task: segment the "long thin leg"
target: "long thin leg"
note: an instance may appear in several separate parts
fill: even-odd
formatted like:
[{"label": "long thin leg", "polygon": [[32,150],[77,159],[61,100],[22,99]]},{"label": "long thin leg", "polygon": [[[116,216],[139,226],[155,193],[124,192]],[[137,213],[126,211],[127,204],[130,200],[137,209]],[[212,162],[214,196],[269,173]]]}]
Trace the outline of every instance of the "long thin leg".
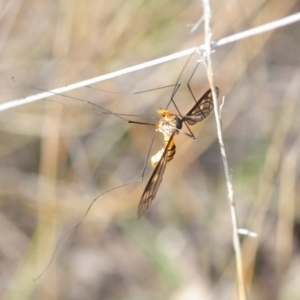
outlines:
[{"label": "long thin leg", "polygon": [[61,96],[63,97],[76,100],[81,102],[86,103],[93,106],[101,109],[105,113],[111,114],[127,122],[128,120],[125,118],[108,110],[103,107],[96,104],[87,100],[63,94],[52,92],[48,90],[40,88],[35,87],[21,82],[16,81],[13,77],[12,79],[13,81],[23,86],[29,87],[33,89],[45,92],[53,93],[51,94]]},{"label": "long thin leg", "polygon": [[190,92],[195,102],[197,103],[197,100],[195,96],[192,91],[191,86],[190,88],[190,83],[194,75],[194,74],[200,63],[199,61],[196,65],[196,66],[193,71],[190,78],[189,79],[187,85]]},{"label": "long thin leg", "polygon": [[[157,116],[141,115],[131,114],[127,114],[114,112],[100,111],[96,111],[84,110],[80,108],[75,107],[71,105],[68,105],[59,101],[58,101],[51,99],[44,99],[44,101],[56,103],[63,106],[72,108],[73,109],[78,110],[84,113],[93,114],[101,114],[118,116],[129,117],[138,117],[140,118],[157,120],[160,118]],[[129,119],[122,118],[122,120],[127,122],[130,123],[138,123],[138,122],[131,120],[127,120]],[[93,106],[100,108],[102,107],[97,105],[98,104],[93,103]],[[154,124],[147,123],[147,124],[152,125]],[[71,99],[73,99],[72,96]]]},{"label": "long thin leg", "polygon": [[[181,84],[179,82],[181,77],[189,62],[194,54],[195,53],[192,53],[187,60],[184,65],[179,75],[177,80],[172,94],[170,100],[167,105],[166,107],[167,109],[172,102],[174,106],[181,118],[183,118],[183,116],[180,111],[178,107],[175,102],[174,97],[178,90]],[[189,132],[189,134],[185,134],[188,136],[194,139],[195,139],[195,137],[188,125],[184,120],[184,122]],[[190,78],[188,83],[189,83],[195,72],[196,68],[195,68]],[[188,87],[190,90],[189,84]],[[195,99],[194,95],[193,98]]]},{"label": "long thin leg", "polygon": [[[184,66],[181,71],[176,82],[176,84],[173,91],[171,98],[171,101],[173,101],[173,97],[174,97],[178,89],[178,87],[176,90],[176,86],[178,86],[180,79],[182,75],[194,53],[192,53],[184,65]],[[170,103],[169,101],[169,103],[168,106]]]},{"label": "long thin leg", "polygon": [[105,191],[92,200],[84,214],[80,220],[79,220],[63,233],[56,244],[55,248],[51,257],[48,263],[45,268],[38,276],[33,279],[35,281],[45,274],[50,267],[55,257],[59,247],[64,237],[72,230],[82,223],[87,216],[95,202],[103,196],[108,193],[114,190],[116,190],[129,185],[137,183],[143,181],[145,172],[149,158],[152,147],[157,131],[155,131],[152,137],[150,144],[145,161],[143,166],[142,173],[140,178],[134,181],[123,184]]},{"label": "long thin leg", "polygon": [[175,87],[176,85],[177,84],[174,84],[170,85],[154,88],[141,91],[134,92],[130,93],[117,92],[109,91],[97,88],[90,86],[86,86],[86,88],[88,88],[96,90],[103,92],[112,94],[125,95],[134,95],[148,92],[162,89],[171,87]]},{"label": "long thin leg", "polygon": [[129,120],[128,123],[138,124],[141,125],[156,126],[156,124],[148,123],[144,122],[140,122],[134,121]]},{"label": "long thin leg", "polygon": [[[185,134],[188,136],[194,139],[195,139],[195,137],[193,133],[186,122],[185,120],[184,122],[189,132],[189,134]],[[174,100],[173,99],[173,104],[176,109],[180,115],[181,117],[182,119],[183,117],[178,108]]]}]

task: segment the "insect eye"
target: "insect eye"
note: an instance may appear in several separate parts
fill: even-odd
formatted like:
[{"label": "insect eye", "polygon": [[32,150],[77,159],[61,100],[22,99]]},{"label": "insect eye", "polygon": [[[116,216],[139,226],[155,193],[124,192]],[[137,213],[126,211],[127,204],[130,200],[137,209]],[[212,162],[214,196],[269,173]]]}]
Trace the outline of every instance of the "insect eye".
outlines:
[{"label": "insect eye", "polygon": [[162,117],[165,117],[166,114],[164,113],[162,113]]}]

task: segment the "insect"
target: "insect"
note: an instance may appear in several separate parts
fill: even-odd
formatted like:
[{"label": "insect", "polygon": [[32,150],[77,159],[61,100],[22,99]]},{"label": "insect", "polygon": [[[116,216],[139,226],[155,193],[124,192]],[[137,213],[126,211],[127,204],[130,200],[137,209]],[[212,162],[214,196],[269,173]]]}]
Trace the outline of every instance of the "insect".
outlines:
[{"label": "insect", "polygon": [[[89,101],[67,95],[52,93],[58,95],[91,105],[101,110],[100,113],[112,115],[126,122],[154,126],[156,127],[156,132],[162,133],[164,138],[164,142],[163,146],[156,154],[151,157],[151,162],[154,170],[146,186],[139,203],[137,213],[138,219],[145,213],[152,203],[155,198],[166,168],[167,163],[173,159],[176,149],[174,137],[180,133],[182,133],[192,138],[195,138],[189,127],[205,119],[213,109],[212,91],[209,89],[198,101],[194,96],[189,84],[199,64],[197,64],[188,81],[187,85],[191,94],[195,102],[194,106],[188,111],[186,115],[181,115],[173,98],[178,90],[180,86],[179,82],[183,72],[192,56],[189,57],[183,68],[175,84],[163,87],[162,88],[174,87],[170,100],[165,109],[158,109],[157,111],[160,116],[156,124],[144,123],[126,119],[132,116],[137,117],[136,115],[122,114],[111,112],[103,107]],[[60,238],[57,243],[51,258],[48,264],[44,270],[36,279],[40,278],[49,268],[56,254],[58,248],[65,235],[81,223],[86,217],[94,203],[102,196],[112,191],[143,180],[147,160],[149,156],[149,151],[142,173],[141,179],[119,185],[103,192],[94,198],[89,205],[83,217],[67,230]],[[179,114],[172,114],[168,109],[171,101]],[[20,84],[45,92],[46,90],[41,89],[21,83]],[[189,133],[182,130],[184,122],[187,127]],[[219,94],[219,89],[215,87],[216,93]],[[142,92],[137,92],[133,94],[138,94]],[[153,141],[152,138],[151,146]]]},{"label": "insect", "polygon": [[[181,117],[175,114],[170,113],[167,109],[158,109],[157,113],[162,116],[156,126],[156,131],[161,132],[164,136],[164,145],[151,159],[152,166],[155,168],[148,182],[140,200],[138,208],[138,219],[142,216],[150,206],[155,197],[162,180],[166,168],[166,164],[173,159],[176,151],[176,148],[174,140],[174,136],[182,132],[182,124],[186,121],[189,125],[193,125],[207,117],[213,108],[213,101],[211,88],[196,102],[196,103],[192,108],[185,116]],[[219,89],[220,88],[216,87],[216,92],[218,97]]]},{"label": "insect", "polygon": [[[168,106],[172,102],[180,115],[173,114],[167,109],[158,108],[157,112],[160,116],[158,120],[157,124],[138,122],[126,119],[127,116],[135,116],[137,115],[117,114],[112,112],[104,108],[89,101],[74,97],[72,97],[62,94],[58,94],[58,95],[69,98],[89,104],[101,109],[103,114],[111,114],[129,123],[155,126],[157,131],[162,133],[164,137],[164,145],[156,154],[151,157],[151,163],[154,168],[154,170],[146,186],[139,203],[137,215],[139,219],[146,211],[150,206],[156,195],[164,174],[167,163],[172,160],[176,152],[176,148],[174,140],[174,136],[179,134],[180,132],[192,138],[195,138],[187,125],[187,127],[190,133],[186,133],[182,129],[183,122],[189,125],[193,125],[205,119],[213,109],[213,98],[211,88],[197,101],[191,89],[189,84],[197,68],[199,63],[196,66],[187,84],[190,92],[196,102],[190,111],[186,115],[182,116],[179,111],[173,99],[180,86],[179,81],[183,71],[185,68],[191,57],[190,57],[181,72],[176,84],[165,87],[175,86]],[[87,214],[93,204],[102,194],[93,200],[87,211]],[[215,87],[217,98],[219,94],[219,88]],[[146,163],[142,173],[141,181],[143,179]],[[116,188],[122,187],[131,183],[126,183]],[[35,89],[44,91],[45,90],[29,86]],[[143,92],[137,92],[133,94],[138,94]],[[19,83],[25,86],[29,85]]]}]

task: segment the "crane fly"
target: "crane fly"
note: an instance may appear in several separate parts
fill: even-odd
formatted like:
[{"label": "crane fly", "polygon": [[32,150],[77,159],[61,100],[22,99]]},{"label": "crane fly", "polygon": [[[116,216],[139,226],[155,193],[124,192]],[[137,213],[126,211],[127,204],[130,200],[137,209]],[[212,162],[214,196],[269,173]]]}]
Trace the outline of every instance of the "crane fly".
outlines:
[{"label": "crane fly", "polygon": [[[166,167],[167,163],[172,160],[176,152],[176,148],[174,140],[174,136],[182,132],[182,125],[185,121],[188,125],[193,125],[205,119],[213,109],[213,98],[211,89],[209,89],[196,103],[188,113],[182,117],[171,113],[166,109],[158,109],[157,113],[161,116],[156,126],[156,131],[161,132],[164,136],[164,145],[151,159],[151,163],[154,168],[154,170],[146,186],[139,203],[137,214],[139,219],[146,211],[149,208],[155,197],[162,180]],[[219,88],[215,87],[217,95],[219,95]]]},{"label": "crane fly", "polygon": [[[137,215],[138,219],[145,213],[152,203],[155,198],[166,168],[167,163],[173,159],[176,149],[174,137],[180,133],[183,133],[191,138],[196,139],[189,127],[201,121],[207,117],[213,109],[213,101],[212,92],[210,88],[198,101],[195,97],[190,86],[190,83],[199,64],[198,62],[187,83],[188,88],[195,102],[194,106],[188,111],[186,115],[181,114],[174,100],[174,97],[178,90],[181,84],[179,82],[184,71],[193,54],[188,59],[180,73],[176,83],[168,86],[132,93],[138,94],[163,88],[174,87],[171,97],[165,109],[157,109],[158,117],[140,116],[121,113],[115,113],[101,106],[87,100],[53,92],[18,82],[21,85],[45,92],[49,92],[53,94],[79,101],[95,107],[101,110],[99,113],[112,115],[126,122],[154,126],[156,127],[156,132],[162,132],[164,139],[163,146],[156,154],[151,157],[151,164],[155,168],[146,186],[142,195],[138,206]],[[34,280],[39,278],[49,269],[61,242],[65,235],[81,223],[85,218],[93,205],[99,198],[112,191],[143,180],[147,162],[154,137],[153,137],[143,169],[141,179],[126,183],[110,189],[103,192],[94,198],[89,205],[85,213],[80,220],[79,220],[63,233],[57,243],[49,262],[45,268]],[[154,124],[138,122],[127,119],[127,117],[140,117],[159,120]],[[179,114],[172,114],[168,109],[171,101]],[[185,123],[189,133],[182,130],[183,123]],[[215,87],[217,97],[219,94],[219,89]],[[91,86],[86,87],[93,88]],[[109,91],[103,91],[109,93]]]},{"label": "crane fly", "polygon": [[[155,126],[157,131],[162,133],[164,137],[164,144],[161,150],[151,157],[151,163],[154,168],[154,170],[146,186],[139,203],[138,210],[138,219],[143,215],[150,206],[156,195],[162,180],[167,163],[172,160],[176,152],[176,148],[174,140],[174,136],[179,134],[180,132],[192,138],[195,138],[187,125],[190,134],[183,131],[182,128],[183,122],[189,125],[193,125],[205,119],[213,109],[213,98],[211,88],[197,101],[189,85],[199,63],[198,63],[189,80],[187,85],[196,103],[186,115],[182,116],[181,115],[175,103],[173,98],[180,86],[179,81],[180,76],[175,85],[166,86],[166,87],[175,86],[169,103],[167,106],[172,102],[180,115],[173,114],[167,109],[158,109],[157,112],[160,116],[157,124],[138,122],[129,120],[123,117],[130,116],[139,117],[136,115],[122,114],[114,113],[92,102],[78,98],[62,94],[52,93],[54,94],[69,98],[92,105],[101,109],[103,114],[111,114],[129,123]],[[108,190],[95,198],[91,203],[83,219],[74,225],[75,226],[83,220],[89,211],[94,202],[100,197],[110,191]],[[19,84],[43,91],[49,91],[34,87],[18,82]],[[132,183],[127,183],[111,189],[112,190],[125,186]],[[137,182],[143,179],[145,169],[146,165],[145,164],[141,179],[136,181]],[[215,87],[217,98],[219,94],[219,88]],[[191,57],[190,57],[183,68],[185,68]],[[142,92],[138,92],[133,94],[138,94]],[[15,83],[16,81],[12,78]],[[151,89],[151,91],[156,89]]]}]

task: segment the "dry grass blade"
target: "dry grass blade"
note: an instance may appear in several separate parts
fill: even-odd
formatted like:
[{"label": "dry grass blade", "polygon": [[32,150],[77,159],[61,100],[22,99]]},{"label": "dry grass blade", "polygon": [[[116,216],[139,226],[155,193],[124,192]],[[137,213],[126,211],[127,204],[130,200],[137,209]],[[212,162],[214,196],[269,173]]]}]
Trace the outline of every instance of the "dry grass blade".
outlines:
[{"label": "dry grass blade", "polygon": [[[186,50],[182,51],[144,63],[130,67],[107,74],[96,77],[79,82],[63,87],[52,90],[48,92],[44,92],[40,94],[29,96],[23,99],[19,99],[4,103],[0,105],[0,111],[6,110],[18,106],[23,105],[50,97],[69,91],[87,86],[103,81],[134,72],[173,60],[186,56],[190,55],[198,49],[205,49],[206,45],[200,45],[202,46],[190,48]],[[249,30],[231,36],[225,37],[217,41],[210,41],[216,47],[222,46],[243,39],[268,31],[294,23],[300,21],[300,13],[298,13],[293,15]]]},{"label": "dry grass blade", "polygon": [[212,34],[211,24],[212,18],[211,12],[210,1],[208,0],[203,0],[204,12],[205,34],[205,46],[206,44],[205,53],[204,64],[206,68],[208,80],[209,80],[210,86],[213,92],[214,108],[216,122],[219,142],[225,174],[226,181],[227,185],[228,197],[230,209],[233,231],[232,233],[234,250],[235,250],[237,272],[238,284],[239,300],[246,300],[247,298],[244,275],[242,255],[239,236],[238,230],[239,228],[235,203],[233,196],[232,177],[229,170],[223,137],[221,125],[221,120],[219,114],[219,108],[217,100],[217,94],[215,88],[214,76],[213,72],[211,56]]}]

